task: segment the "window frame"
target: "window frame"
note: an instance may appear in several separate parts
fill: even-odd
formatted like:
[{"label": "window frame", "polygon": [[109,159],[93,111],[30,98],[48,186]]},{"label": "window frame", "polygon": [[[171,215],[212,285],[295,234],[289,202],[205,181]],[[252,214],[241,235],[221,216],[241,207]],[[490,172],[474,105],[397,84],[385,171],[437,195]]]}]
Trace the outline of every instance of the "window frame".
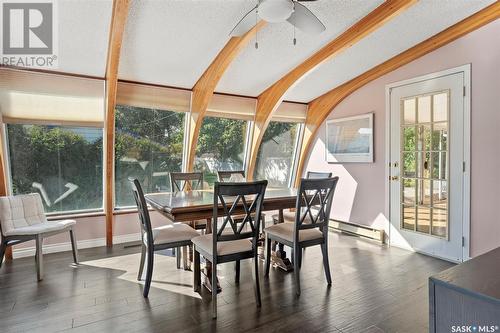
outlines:
[{"label": "window frame", "polygon": [[[181,165],[181,171],[186,173],[187,167],[187,158],[189,137],[189,133],[191,117],[191,112],[178,111],[174,110],[161,110],[171,112],[180,113],[184,114],[183,126],[184,130],[183,137],[182,160]],[[118,206],[116,199],[116,167],[115,152],[115,148],[113,148],[113,157],[114,155],[113,164],[114,173],[113,182],[113,214],[122,213],[125,211],[137,211],[137,207],[133,204],[128,206]],[[115,128],[115,140],[116,138],[116,112],[115,115]],[[143,107],[138,107],[141,108],[153,110],[153,108]],[[119,105],[124,105],[126,104],[116,104],[115,108]],[[136,107],[132,105],[126,105],[129,106]],[[170,182],[170,179],[167,180]]]},{"label": "window frame", "polygon": [[[105,128],[98,126],[90,126],[90,123],[83,122],[81,123],[73,123],[73,122],[65,124],[64,122],[59,123],[51,122],[45,122],[31,123],[23,121],[18,122],[16,121],[10,121],[8,122],[2,122],[1,126],[2,146],[4,154],[4,164],[5,168],[4,173],[6,180],[6,190],[8,196],[14,196],[13,189],[13,182],[11,170],[11,157],[9,143],[9,139],[7,127],[9,124],[14,125],[38,125],[42,126],[75,127],[83,127],[101,129],[103,141],[105,140]],[[103,186],[101,206],[100,208],[94,208],[75,210],[49,212],[45,212],[46,217],[64,217],[74,215],[90,215],[104,213],[105,193],[105,179],[106,175],[104,165],[105,167],[105,150],[103,144],[102,153],[102,180]]]}]

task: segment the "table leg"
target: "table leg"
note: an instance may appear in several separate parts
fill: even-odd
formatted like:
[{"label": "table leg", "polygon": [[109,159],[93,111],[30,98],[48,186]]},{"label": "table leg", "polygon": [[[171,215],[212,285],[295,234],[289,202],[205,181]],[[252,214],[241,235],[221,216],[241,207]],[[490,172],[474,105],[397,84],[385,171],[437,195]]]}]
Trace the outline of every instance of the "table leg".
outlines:
[{"label": "table leg", "polygon": [[[205,276],[204,283],[203,281],[203,285],[210,293],[212,290],[212,285],[211,281],[212,271],[212,265],[210,261],[206,260],[205,261],[205,273],[204,271]],[[207,219],[205,234],[211,234],[212,232],[212,223],[211,219]],[[217,291],[218,293],[222,291],[221,287],[220,286],[218,278],[217,281]]]},{"label": "table leg", "polygon": [[[286,252],[284,250],[284,244],[278,243],[278,251],[274,252],[274,255],[272,255],[272,261],[273,265],[278,267],[286,272],[290,272],[293,271],[293,266],[290,261],[286,256]],[[283,209],[279,209],[279,219],[278,223],[284,223],[283,213]],[[273,247],[275,248],[275,244]]]}]

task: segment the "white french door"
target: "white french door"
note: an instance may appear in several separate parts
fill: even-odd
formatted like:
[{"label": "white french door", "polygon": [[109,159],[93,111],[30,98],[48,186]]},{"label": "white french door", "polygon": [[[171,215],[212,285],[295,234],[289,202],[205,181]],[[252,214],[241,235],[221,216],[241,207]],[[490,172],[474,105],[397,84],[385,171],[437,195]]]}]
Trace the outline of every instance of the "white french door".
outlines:
[{"label": "white french door", "polygon": [[467,74],[464,70],[445,74],[440,74],[393,85],[389,89],[390,115],[390,157],[389,162],[390,220],[391,224],[390,237],[390,244],[424,253],[445,259],[459,262],[464,260],[464,238],[469,232],[463,227],[468,224],[468,209],[464,209],[468,195],[463,196],[468,189],[466,174],[468,166],[468,122],[465,116],[465,98]]}]

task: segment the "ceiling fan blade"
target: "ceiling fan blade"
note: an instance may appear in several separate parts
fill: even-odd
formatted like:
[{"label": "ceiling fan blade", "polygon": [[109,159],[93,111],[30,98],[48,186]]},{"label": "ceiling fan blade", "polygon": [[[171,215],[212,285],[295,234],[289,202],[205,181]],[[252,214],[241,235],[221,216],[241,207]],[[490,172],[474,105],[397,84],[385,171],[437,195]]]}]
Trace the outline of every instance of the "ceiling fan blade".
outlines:
[{"label": "ceiling fan blade", "polygon": [[287,20],[290,23],[302,31],[311,34],[318,34],[324,31],[326,28],[322,22],[311,12],[308,8],[296,1],[294,2],[295,10],[292,14]]},{"label": "ceiling fan blade", "polygon": [[256,6],[252,9],[246,14],[243,17],[236,25],[231,31],[229,34],[232,37],[239,37],[243,35],[250,30],[256,25],[256,11],[258,6]]}]

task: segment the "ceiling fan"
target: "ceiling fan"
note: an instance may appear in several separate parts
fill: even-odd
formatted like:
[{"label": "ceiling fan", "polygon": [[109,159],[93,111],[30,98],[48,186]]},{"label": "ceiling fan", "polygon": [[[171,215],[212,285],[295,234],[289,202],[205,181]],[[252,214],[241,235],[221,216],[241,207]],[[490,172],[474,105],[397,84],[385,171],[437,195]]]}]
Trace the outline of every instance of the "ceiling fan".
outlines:
[{"label": "ceiling fan", "polygon": [[[288,22],[301,31],[311,34],[318,34],[322,32],[326,29],[325,25],[305,6],[300,2],[310,2],[318,0],[259,0],[258,4],[246,14],[242,18],[231,31],[229,35],[235,37],[242,36],[256,25],[259,18],[270,23]],[[297,42],[294,37],[294,44]]]}]

